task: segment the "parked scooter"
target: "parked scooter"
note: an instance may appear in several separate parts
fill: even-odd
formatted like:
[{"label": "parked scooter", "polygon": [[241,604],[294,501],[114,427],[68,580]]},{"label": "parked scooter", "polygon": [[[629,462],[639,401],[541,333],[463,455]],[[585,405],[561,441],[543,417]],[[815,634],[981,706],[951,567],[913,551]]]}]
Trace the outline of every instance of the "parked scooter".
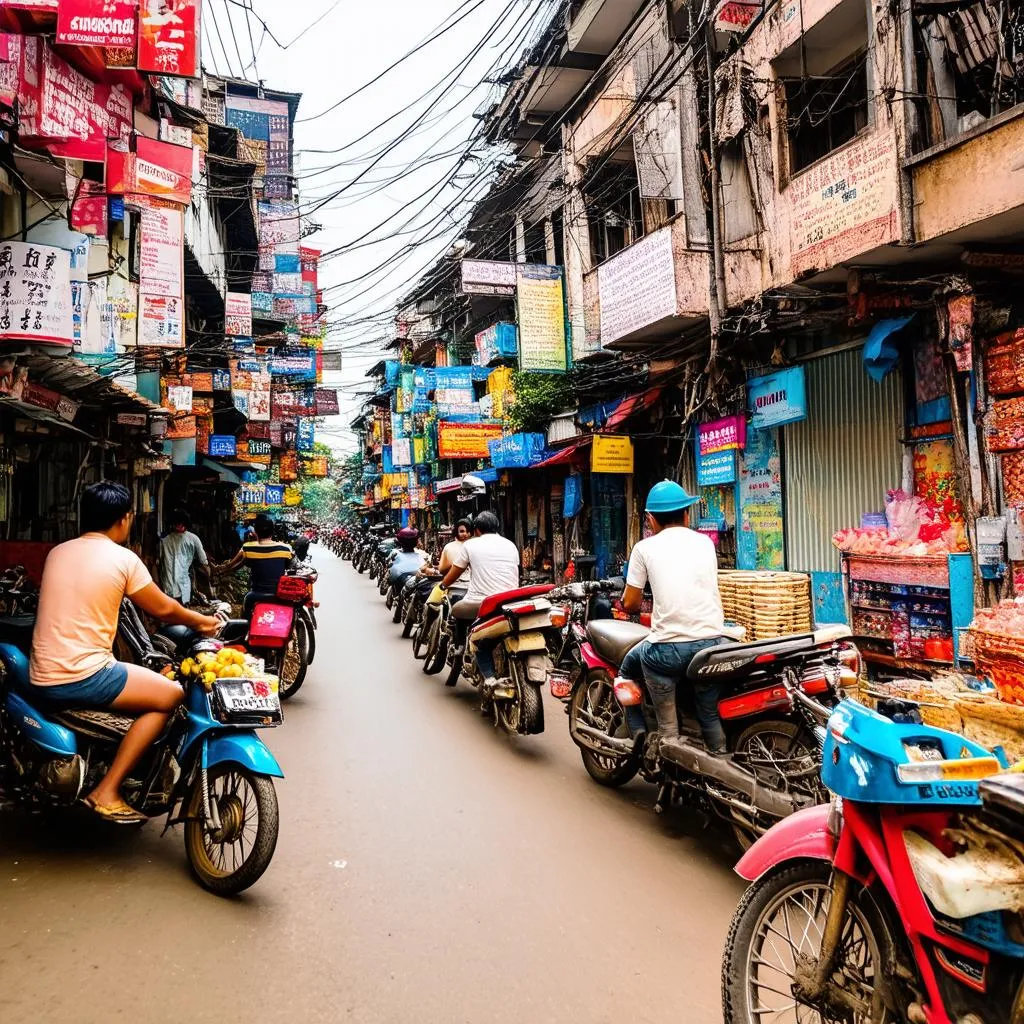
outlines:
[{"label": "parked scooter", "polygon": [[[167,815],[167,827],[183,823],[186,853],[195,879],[206,889],[219,895],[234,895],[253,885],[269,867],[278,839],[278,807],[272,779],[284,776],[278,763],[253,730],[281,723],[280,697],[268,687],[242,680],[218,679],[209,692],[200,682],[185,679],[186,701],[122,789],[131,807],[152,818]],[[33,617],[0,619],[0,796],[28,810],[72,807],[105,773],[132,719],[111,711],[44,712],[32,703],[28,672]],[[154,648],[134,605],[123,602],[119,637],[133,652],[138,662],[160,672],[172,663]],[[186,657],[219,649],[223,644],[193,635]]]},{"label": "parked scooter", "polygon": [[[726,643],[698,653],[677,689],[681,736],[676,744],[647,744],[657,728],[654,706],[645,683],[618,678],[618,669],[629,650],[648,635],[647,627],[612,619],[592,619],[584,626],[567,610],[555,620],[564,621],[574,640],[571,657],[562,656],[548,681],[556,697],[566,693],[570,736],[579,748],[585,768],[594,780],[608,787],[620,787],[637,775],[660,787],[655,810],[661,812],[667,802],[710,810],[730,823],[738,841],[745,848],[778,819],[827,797],[818,779],[819,747],[812,722],[802,705],[791,698],[787,683],[834,706],[844,685],[853,682],[859,669],[859,656],[845,627],[828,627],[818,632],[751,643]],[[717,756],[707,751],[697,731],[691,685],[712,680],[722,688],[718,708],[731,756]],[[578,602],[606,584],[575,584],[551,595],[555,604],[574,597]]]},{"label": "parked scooter", "polygon": [[1020,1024],[1024,1019],[1024,899],[1024,774],[1000,774],[1001,762],[971,739],[924,725],[914,704],[884,701],[876,712],[846,700],[834,710],[824,731],[822,781],[835,795],[833,805],[809,808],[778,824],[741,859],[736,871],[751,883],[734,916],[722,965],[725,1024],[806,1020],[922,1024]]},{"label": "parked scooter", "polygon": [[[404,583],[396,610],[397,620],[403,624],[402,638],[410,638],[418,628],[422,618],[427,599],[439,582],[440,576],[437,571],[421,570],[421,574],[408,577]],[[414,645],[414,657],[418,657],[417,645]]]},{"label": "parked scooter", "polygon": [[[422,622],[414,644],[414,656],[419,657],[418,648],[423,647],[423,657],[422,670],[425,674],[432,675],[439,673],[448,662],[447,657],[453,634],[451,624],[452,611],[453,605],[463,598],[467,591],[465,587],[453,587],[445,592],[439,605],[435,609],[425,603]],[[457,680],[457,675],[452,679],[450,674],[446,685],[454,685]]]},{"label": "parked scooter", "polygon": [[[450,615],[447,621],[449,641],[446,660],[450,667],[447,685],[454,686],[461,674],[480,691],[485,707],[493,701],[495,723],[510,733],[533,734],[544,732],[544,717],[541,690],[552,667],[549,649],[557,649],[560,634],[551,619],[552,606],[545,596],[555,588],[550,584],[516,589],[488,597],[481,604],[475,621],[471,625]],[[476,655],[480,644],[488,644],[493,650],[496,674],[494,683],[488,683],[479,672]]]}]

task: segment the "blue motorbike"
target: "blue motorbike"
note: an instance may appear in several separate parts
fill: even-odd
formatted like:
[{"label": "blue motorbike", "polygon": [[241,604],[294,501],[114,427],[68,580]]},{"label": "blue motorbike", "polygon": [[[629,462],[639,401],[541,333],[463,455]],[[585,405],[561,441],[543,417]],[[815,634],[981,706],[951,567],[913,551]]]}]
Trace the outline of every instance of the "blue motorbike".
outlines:
[{"label": "blue motorbike", "polygon": [[1005,771],[1006,761],[963,736],[925,725],[915,704],[882,701],[877,712],[845,700],[832,713],[823,732],[822,781],[834,795],[833,805],[807,808],[780,822],[751,848],[736,868],[751,884],[733,919],[723,965],[723,1005],[726,1024],[763,1024],[767,1021],[841,1021],[847,1024],[1024,1024],[1024,774]]},{"label": "blue motorbike", "polygon": [[[232,896],[250,887],[264,874],[274,854],[279,831],[278,804],[272,779],[284,777],[278,763],[253,730],[282,722],[279,694],[245,680],[218,679],[209,692],[201,682],[185,680],[186,696],[165,731],[122,788],[127,804],[152,819],[167,814],[166,829],[182,823],[187,857],[198,884],[217,895]],[[0,617],[0,798],[32,812],[72,807],[104,775],[132,719],[106,710],[44,712],[32,704],[27,671],[33,623],[32,616]],[[131,660],[160,672],[173,662],[154,647],[134,606],[124,601],[117,638]],[[186,654],[192,657],[218,649],[222,644],[195,635]]]}]

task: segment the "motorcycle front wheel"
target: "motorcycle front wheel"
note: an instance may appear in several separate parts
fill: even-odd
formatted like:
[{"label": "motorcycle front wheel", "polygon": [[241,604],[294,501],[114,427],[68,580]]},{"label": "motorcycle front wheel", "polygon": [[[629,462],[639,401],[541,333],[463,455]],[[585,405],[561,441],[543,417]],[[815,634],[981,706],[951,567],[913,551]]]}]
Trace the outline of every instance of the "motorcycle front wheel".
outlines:
[{"label": "motorcycle front wheel", "polygon": [[232,764],[220,764],[211,769],[207,777],[211,807],[216,804],[220,824],[216,831],[209,827],[205,816],[201,774],[192,788],[184,834],[185,847],[191,870],[198,883],[210,892],[222,896],[233,896],[249,888],[263,875],[270,863],[276,847],[279,830],[278,804],[272,780]]},{"label": "motorcycle front wheel", "polygon": [[409,638],[416,624],[418,617],[416,614],[417,609],[416,604],[416,600],[414,596],[409,596],[406,601],[403,608],[403,614],[402,618],[403,624],[402,638]]},{"label": "motorcycle front wheel", "polygon": [[414,624],[413,649],[413,657],[418,660],[425,656],[430,628],[433,624],[433,618],[429,613],[429,607],[425,604],[421,607],[419,616]]},{"label": "motorcycle front wheel", "polygon": [[798,1024],[812,1020],[828,1024],[895,1024],[897,1018],[884,1006],[883,993],[885,964],[891,962],[886,929],[870,898],[852,896],[845,915],[831,983],[860,1002],[862,1010],[844,1010],[839,1017],[799,1001],[793,994],[800,965],[815,962],[820,955],[825,922],[833,893],[831,865],[820,861],[803,861],[789,864],[762,877],[747,890],[735,913],[725,947],[722,971],[723,1016],[726,1024],[762,1024],[767,1019],[785,1024]]},{"label": "motorcycle front wheel", "polygon": [[540,734],[544,731],[543,702],[539,684],[531,682],[518,658],[510,657],[508,663],[517,694],[512,701],[494,701],[497,721],[508,733],[520,733],[526,735]]}]

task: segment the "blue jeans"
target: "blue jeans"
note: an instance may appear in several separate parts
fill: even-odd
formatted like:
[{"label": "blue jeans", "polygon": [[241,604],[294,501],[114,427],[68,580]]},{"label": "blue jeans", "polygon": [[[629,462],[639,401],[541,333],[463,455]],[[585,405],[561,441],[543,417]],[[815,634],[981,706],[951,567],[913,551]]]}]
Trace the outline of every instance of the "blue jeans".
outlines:
[{"label": "blue jeans", "polygon": [[[690,663],[695,655],[706,648],[726,642],[726,638],[720,637],[687,642],[655,643],[645,640],[631,649],[623,660],[619,675],[637,682],[644,679],[656,704],[675,697],[678,682],[684,678]],[[698,720],[706,743],[715,750],[725,745],[726,739],[718,712],[720,690],[717,683],[709,682],[693,685]]]}]

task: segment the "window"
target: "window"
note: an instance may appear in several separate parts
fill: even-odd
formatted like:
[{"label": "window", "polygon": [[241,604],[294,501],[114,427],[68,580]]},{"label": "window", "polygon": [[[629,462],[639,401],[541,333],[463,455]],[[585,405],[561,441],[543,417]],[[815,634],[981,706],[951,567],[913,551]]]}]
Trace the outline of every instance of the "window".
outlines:
[{"label": "window", "polygon": [[784,80],[791,174],[802,170],[851,140],[868,125],[868,54],[865,49],[843,62],[826,75]]},{"label": "window", "polygon": [[543,219],[533,224],[525,227],[525,248],[526,262],[532,264],[547,264],[547,258],[545,227],[545,223]]},{"label": "window", "polygon": [[587,188],[588,214],[592,260],[595,265],[611,257],[643,236],[644,232],[636,167],[634,163],[610,165],[598,174]]}]

